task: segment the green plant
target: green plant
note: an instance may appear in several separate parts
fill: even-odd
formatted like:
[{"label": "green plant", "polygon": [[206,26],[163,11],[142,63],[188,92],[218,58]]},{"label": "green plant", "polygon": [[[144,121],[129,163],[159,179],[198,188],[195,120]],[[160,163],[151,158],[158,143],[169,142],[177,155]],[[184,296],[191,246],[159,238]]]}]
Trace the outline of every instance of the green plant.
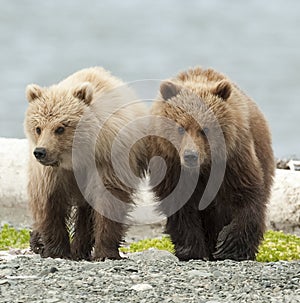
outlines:
[{"label": "green plant", "polygon": [[[289,261],[294,260],[300,260],[300,238],[294,235],[286,234],[282,232],[272,231],[267,231],[264,236],[264,239],[259,248],[256,258],[257,261],[262,262],[272,262],[281,260],[285,260]],[[163,238],[147,239],[143,240],[130,244],[129,247],[123,247],[121,250],[124,252],[136,252],[146,250],[150,248],[154,248],[168,251],[174,253],[174,247],[171,242],[169,237],[161,237]]]},{"label": "green plant", "polygon": [[[262,262],[273,262],[281,260],[285,260],[289,261],[294,260],[300,260],[300,238],[294,235],[286,234],[282,232],[274,231],[270,231],[265,232],[264,239],[259,248],[256,258],[257,261]],[[29,247],[30,233],[29,229],[16,229],[6,224],[5,224],[0,231],[0,250],[6,250],[12,248],[25,248]],[[165,236],[161,238],[145,239],[132,243],[127,247],[122,247],[119,249],[123,252],[137,252],[146,250],[150,248],[154,248],[162,250],[166,250],[174,254],[174,246],[168,236]]]},{"label": "green plant", "polygon": [[155,248],[161,250],[166,250],[172,253],[174,253],[174,246],[171,241],[169,237],[165,236],[161,238],[144,239],[130,244],[129,247],[122,247],[121,250],[123,252],[138,252],[146,250],[150,248]]},{"label": "green plant", "polygon": [[260,262],[273,262],[281,260],[285,260],[289,261],[294,260],[300,260],[300,238],[294,235],[284,234],[283,232],[271,231],[271,230],[265,233],[263,242],[261,244],[257,255],[256,260]]},{"label": "green plant", "polygon": [[0,250],[6,250],[12,248],[25,248],[29,247],[30,234],[29,230],[25,229],[20,229],[18,230],[12,227],[11,227],[7,224],[5,224],[2,228],[0,232]]}]

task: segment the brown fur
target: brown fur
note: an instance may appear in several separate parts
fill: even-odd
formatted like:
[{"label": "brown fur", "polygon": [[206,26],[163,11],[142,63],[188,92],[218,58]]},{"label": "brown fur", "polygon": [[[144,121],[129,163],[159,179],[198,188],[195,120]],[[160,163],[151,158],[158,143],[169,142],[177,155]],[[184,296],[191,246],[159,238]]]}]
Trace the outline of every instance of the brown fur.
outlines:
[{"label": "brown fur", "polygon": [[[100,67],[96,67],[82,70],[70,76],[58,84],[48,87],[42,88],[37,85],[29,85],[26,91],[29,107],[26,114],[25,123],[25,129],[30,145],[29,178],[28,190],[30,207],[34,221],[31,243],[31,249],[45,257],[58,257],[78,259],[90,259],[93,246],[94,248],[94,260],[100,260],[107,258],[120,258],[118,249],[127,227],[123,224],[132,201],[131,196],[135,187],[130,187],[122,182],[115,174],[111,161],[111,150],[114,140],[120,129],[135,118],[144,116],[144,107],[140,104],[127,104],[135,99],[132,92],[119,80]],[[93,158],[93,154],[85,154],[83,149],[80,155],[80,160],[75,165],[72,160],[72,148],[76,130],[78,141],[85,148],[91,146],[93,135],[97,136],[95,153],[96,177],[102,178],[103,187],[91,178],[92,173],[86,166]],[[142,176],[144,168],[140,165],[145,162],[142,158],[145,153],[143,144],[135,144],[130,153],[130,165],[136,176]],[[139,128],[131,128],[123,135],[121,145],[117,151],[118,165],[122,166],[127,160],[122,152],[122,147],[132,136],[138,132]],[[74,164],[81,174],[83,186],[79,189],[74,173]],[[116,197],[125,202],[119,208],[115,206],[106,190]],[[74,234],[71,244],[67,225],[71,219],[74,226]],[[42,149],[46,149],[46,155],[37,160],[32,153]],[[97,128],[101,121],[105,127],[97,134]],[[74,205],[76,209],[75,217],[71,218],[71,209]],[[85,119],[80,124],[80,131],[77,127],[84,114]],[[110,215],[115,215],[119,220],[114,222]],[[127,178],[127,170],[123,169],[123,177]],[[90,204],[84,199],[88,196]]]},{"label": "brown fur", "polygon": [[[154,121],[151,127],[158,131],[158,136],[151,136],[149,143],[150,158],[154,156],[160,156],[164,158],[167,165],[166,177],[158,184],[156,175],[159,175],[160,166],[150,165],[150,179],[157,197],[161,200],[169,196],[177,186],[180,174],[185,176],[184,181],[178,195],[166,203],[159,203],[159,210],[167,216],[166,232],[170,234],[172,240],[175,245],[176,254],[181,260],[196,259],[204,259],[217,260],[226,258],[237,260],[254,259],[265,229],[265,213],[274,174],[274,161],[269,130],[266,120],[254,102],[248,97],[233,83],[225,76],[211,69],[194,68],[180,74],[174,78],[161,84],[160,95],[154,103],[152,109],[152,114],[161,117],[166,117],[176,122],[180,128],[167,126],[162,122]],[[199,204],[208,180],[212,164],[211,151],[216,155],[215,160],[217,164],[226,159],[226,170],[221,186],[211,204],[203,210],[199,210]],[[217,119],[223,133],[226,145],[226,151],[222,153],[219,146],[220,138],[213,133],[214,125],[207,110],[200,105],[200,99]],[[174,213],[170,213],[176,204],[183,202],[180,193],[189,189],[194,179],[197,187],[191,189],[191,195],[187,202]],[[196,168],[200,168],[199,175],[194,168],[188,167],[186,154],[191,151],[196,160]],[[178,150],[165,138],[174,138],[179,144]],[[209,145],[205,131],[211,133],[211,140]]]}]

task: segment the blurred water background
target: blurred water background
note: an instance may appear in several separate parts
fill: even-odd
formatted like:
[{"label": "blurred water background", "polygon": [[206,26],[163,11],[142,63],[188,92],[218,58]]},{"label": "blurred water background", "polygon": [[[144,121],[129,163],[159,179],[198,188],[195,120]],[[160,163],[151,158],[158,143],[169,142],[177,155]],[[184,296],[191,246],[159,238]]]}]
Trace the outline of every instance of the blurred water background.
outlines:
[{"label": "blurred water background", "polygon": [[23,121],[27,104],[24,94],[25,85],[33,82],[43,85],[49,85],[58,81],[77,70],[88,66],[101,65],[126,82],[142,79],[163,79],[174,75],[179,71],[197,65],[214,68],[226,74],[257,102],[269,121],[273,135],[274,148],[276,157],[300,156],[300,23],[300,0],[253,0],[249,1],[229,0],[192,0],[188,1],[170,0],[159,1],[151,0],[98,1],[100,0],[75,1],[53,0],[49,1],[27,0],[18,1],[0,0],[0,84],[1,88],[0,109],[0,137],[24,138]]}]

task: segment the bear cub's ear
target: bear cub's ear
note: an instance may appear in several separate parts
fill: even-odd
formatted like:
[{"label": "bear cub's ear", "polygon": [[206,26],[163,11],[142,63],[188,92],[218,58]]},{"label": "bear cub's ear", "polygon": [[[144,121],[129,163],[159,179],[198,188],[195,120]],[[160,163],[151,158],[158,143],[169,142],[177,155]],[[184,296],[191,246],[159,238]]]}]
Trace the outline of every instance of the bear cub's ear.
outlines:
[{"label": "bear cub's ear", "polygon": [[228,81],[224,80],[218,82],[216,86],[213,88],[212,93],[217,96],[223,99],[223,100],[227,100],[229,97],[231,93],[231,85]]},{"label": "bear cub's ear", "polygon": [[74,90],[73,95],[76,98],[84,102],[88,105],[91,103],[93,96],[93,89],[91,83],[87,82],[84,82]]},{"label": "bear cub's ear", "polygon": [[160,86],[160,91],[161,95],[165,101],[166,100],[170,99],[173,97],[174,97],[180,93],[181,89],[181,87],[169,81],[164,81],[166,82],[162,82]]},{"label": "bear cub's ear", "polygon": [[35,84],[31,84],[26,87],[26,97],[29,103],[41,97],[42,93],[42,88],[39,86]]}]

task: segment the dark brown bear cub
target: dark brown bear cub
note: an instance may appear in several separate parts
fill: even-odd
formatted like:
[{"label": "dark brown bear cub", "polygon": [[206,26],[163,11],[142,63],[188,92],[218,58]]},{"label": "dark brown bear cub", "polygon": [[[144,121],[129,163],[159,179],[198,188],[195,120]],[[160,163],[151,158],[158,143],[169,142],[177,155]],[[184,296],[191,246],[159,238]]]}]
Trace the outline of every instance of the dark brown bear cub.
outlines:
[{"label": "dark brown bear cub", "polygon": [[274,173],[274,160],[269,129],[266,121],[256,104],[225,76],[211,69],[206,70],[195,68],[181,73],[176,77],[161,84],[160,95],[153,104],[152,113],[155,117],[151,125],[152,136],[149,141],[150,158],[157,156],[164,158],[166,166],[163,173],[161,161],[150,161],[150,181],[156,195],[160,201],[158,209],[167,216],[166,232],[170,235],[175,247],[177,257],[182,260],[196,259],[217,260],[229,259],[238,260],[253,260],[265,230],[265,215]]}]

